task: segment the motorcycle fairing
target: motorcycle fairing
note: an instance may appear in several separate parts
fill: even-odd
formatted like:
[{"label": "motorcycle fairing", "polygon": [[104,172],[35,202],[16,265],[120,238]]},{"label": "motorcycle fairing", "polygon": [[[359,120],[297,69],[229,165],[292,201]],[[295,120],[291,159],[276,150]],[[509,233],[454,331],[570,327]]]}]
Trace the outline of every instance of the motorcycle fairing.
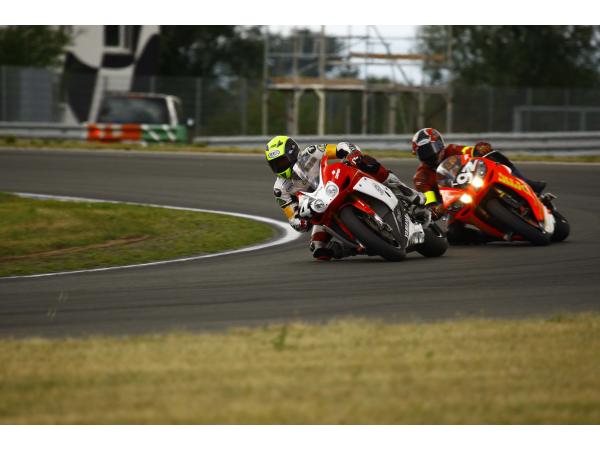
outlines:
[{"label": "motorcycle fairing", "polygon": [[381,183],[371,178],[363,177],[358,180],[354,186],[354,190],[372,197],[384,203],[393,211],[396,207],[399,201],[390,189]]}]

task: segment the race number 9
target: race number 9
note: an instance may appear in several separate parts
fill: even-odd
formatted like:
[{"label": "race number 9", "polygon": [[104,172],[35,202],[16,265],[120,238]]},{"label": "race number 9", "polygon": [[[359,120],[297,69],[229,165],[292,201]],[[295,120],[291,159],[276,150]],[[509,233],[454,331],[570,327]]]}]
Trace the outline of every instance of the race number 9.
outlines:
[{"label": "race number 9", "polygon": [[456,177],[455,184],[458,185],[469,183],[472,181],[473,177],[472,173],[468,172],[462,172]]},{"label": "race number 9", "polygon": [[476,163],[474,160],[470,160],[463,168],[461,172],[457,176],[455,180],[455,185],[460,185],[472,182],[473,176],[473,172],[476,168]]}]

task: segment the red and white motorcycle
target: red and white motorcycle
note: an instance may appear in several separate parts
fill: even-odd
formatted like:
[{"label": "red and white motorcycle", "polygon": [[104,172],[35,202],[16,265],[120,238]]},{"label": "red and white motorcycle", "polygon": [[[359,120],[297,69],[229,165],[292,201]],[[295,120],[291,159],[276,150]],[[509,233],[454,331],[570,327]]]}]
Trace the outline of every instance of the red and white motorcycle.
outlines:
[{"label": "red and white motorcycle", "polygon": [[398,199],[390,189],[366,173],[342,162],[328,163],[328,158],[324,155],[320,164],[320,178],[318,187],[312,192],[299,192],[301,214],[310,215],[312,224],[321,226],[340,243],[356,250],[357,254],[378,255],[390,261],[402,261],[408,252],[416,251],[426,257],[435,257],[443,255],[449,246],[444,233],[434,222],[424,226],[413,218],[413,207],[406,202]]}]

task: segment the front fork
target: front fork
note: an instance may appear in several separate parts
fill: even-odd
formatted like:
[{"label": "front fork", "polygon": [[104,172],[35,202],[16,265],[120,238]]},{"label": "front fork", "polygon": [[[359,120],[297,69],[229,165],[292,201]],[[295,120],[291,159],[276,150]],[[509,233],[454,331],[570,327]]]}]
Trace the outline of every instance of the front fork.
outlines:
[{"label": "front fork", "polygon": [[541,201],[550,211],[552,213],[557,210],[556,206],[554,205],[552,201],[558,197],[550,192],[543,194],[539,197]]}]

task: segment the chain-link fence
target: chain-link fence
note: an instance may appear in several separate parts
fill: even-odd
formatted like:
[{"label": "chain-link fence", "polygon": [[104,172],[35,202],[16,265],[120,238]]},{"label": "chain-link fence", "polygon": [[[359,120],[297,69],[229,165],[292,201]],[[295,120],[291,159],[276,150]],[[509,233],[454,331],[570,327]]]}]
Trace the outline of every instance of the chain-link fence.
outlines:
[{"label": "chain-link fence", "polygon": [[46,122],[56,122],[61,120],[60,102],[60,78],[57,73],[46,69],[10,67],[0,66],[0,121],[23,121]]},{"label": "chain-link fence", "polygon": [[589,131],[600,130],[600,90],[579,89],[521,88],[475,88],[462,87],[454,89],[454,116],[455,120],[454,131],[465,132],[512,132]]},{"label": "chain-link fence", "polygon": [[[234,135],[257,135],[262,134],[263,85],[261,81],[230,77],[208,80],[190,77],[136,76],[132,77],[100,76],[95,73],[83,74],[62,74],[58,71],[30,68],[0,67],[0,122],[83,122],[89,119],[104,93],[110,91],[150,92],[175,95],[181,98],[185,117],[195,120],[192,132],[195,136]],[[561,89],[489,88],[455,87],[452,92],[452,132],[592,131],[600,129],[600,90]],[[423,110],[419,110],[419,94],[411,91],[394,94],[396,101],[391,101],[391,94],[371,93],[364,98],[361,91],[328,91],[326,95],[326,108],[325,133],[338,135],[359,134],[366,128],[367,134],[410,133],[422,126],[432,126],[444,131],[447,127],[448,96],[440,94],[429,94],[424,97]],[[287,91],[270,91],[267,104],[268,120],[267,134],[290,132],[292,93]],[[299,101],[299,134],[317,134],[318,101],[314,92],[306,90]],[[366,116],[362,111],[364,103],[368,107]]]}]

